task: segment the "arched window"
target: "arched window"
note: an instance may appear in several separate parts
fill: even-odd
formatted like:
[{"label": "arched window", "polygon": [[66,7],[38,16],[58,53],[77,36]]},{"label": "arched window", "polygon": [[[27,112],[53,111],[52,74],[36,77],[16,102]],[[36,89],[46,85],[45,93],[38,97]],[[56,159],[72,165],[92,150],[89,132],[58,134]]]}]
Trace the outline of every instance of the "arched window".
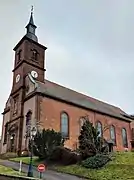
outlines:
[{"label": "arched window", "polygon": [[99,137],[102,137],[103,133],[102,132],[102,126],[101,122],[98,121],[96,124],[96,127],[99,133]]},{"label": "arched window", "polygon": [[33,112],[29,111],[28,112],[26,115],[26,137],[30,137],[31,123],[32,113]]},{"label": "arched window", "polygon": [[69,118],[68,114],[64,112],[64,113],[61,114],[61,131],[62,135],[64,138],[68,138],[69,136]]},{"label": "arched window", "polygon": [[22,50],[19,50],[17,54],[17,62],[21,62],[20,61],[22,57]]},{"label": "arched window", "polygon": [[128,148],[127,134],[127,132],[125,128],[122,128],[122,135],[123,147]]},{"label": "arched window", "polygon": [[37,50],[33,49],[32,52],[32,59],[36,61],[38,60],[38,54]]},{"label": "arched window", "polygon": [[81,129],[85,121],[86,121],[84,117],[80,117],[79,122],[80,132],[81,130]]},{"label": "arched window", "polygon": [[7,142],[7,138],[8,128],[8,122],[7,124],[6,122],[5,127],[4,140],[4,144],[8,143]]},{"label": "arched window", "polygon": [[14,100],[14,110],[13,114],[17,114],[18,103],[18,99],[16,98],[18,98],[17,96]]},{"label": "arched window", "polygon": [[115,128],[112,124],[112,126],[110,126],[110,138],[113,142],[115,146],[116,144],[116,135]]},{"label": "arched window", "polygon": [[30,125],[31,121],[32,112],[31,111],[27,111],[29,112],[26,114],[26,126]]}]

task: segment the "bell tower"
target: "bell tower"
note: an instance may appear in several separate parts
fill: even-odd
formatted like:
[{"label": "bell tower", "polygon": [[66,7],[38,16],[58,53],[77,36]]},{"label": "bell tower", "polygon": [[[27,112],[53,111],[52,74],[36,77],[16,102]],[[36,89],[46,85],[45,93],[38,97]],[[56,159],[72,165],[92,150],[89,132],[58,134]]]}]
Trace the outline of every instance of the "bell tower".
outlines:
[{"label": "bell tower", "polygon": [[[26,27],[26,33],[14,48],[15,54],[14,66],[13,71],[13,82],[10,97],[10,119],[8,124],[8,128],[11,129],[15,124],[15,127],[17,127],[13,132],[12,130],[10,134],[11,138],[14,134],[14,143],[15,141],[14,149],[19,149],[20,152],[21,150],[22,138],[23,131],[22,127],[23,127],[24,116],[23,111],[24,113],[24,104],[26,87],[25,86],[25,78],[29,72],[33,78],[38,81],[43,82],[44,82],[45,74],[45,51],[47,48],[39,43],[38,41],[38,37],[36,35],[36,30],[37,26],[34,24],[33,13],[33,7],[32,9],[29,21]],[[7,143],[8,149],[11,149],[10,144],[10,138],[9,136]]]},{"label": "bell tower", "polygon": [[45,51],[47,48],[39,43],[38,42],[38,37],[37,37],[35,32],[37,27],[34,23],[33,16],[33,7],[32,9],[29,21],[26,27],[26,33],[24,36],[18,43],[15,47],[14,49],[15,53],[15,59],[13,73],[13,81],[12,92],[14,92],[18,89],[24,86],[24,79],[27,74],[30,73],[33,77],[34,78],[41,82],[44,82],[45,74]]}]

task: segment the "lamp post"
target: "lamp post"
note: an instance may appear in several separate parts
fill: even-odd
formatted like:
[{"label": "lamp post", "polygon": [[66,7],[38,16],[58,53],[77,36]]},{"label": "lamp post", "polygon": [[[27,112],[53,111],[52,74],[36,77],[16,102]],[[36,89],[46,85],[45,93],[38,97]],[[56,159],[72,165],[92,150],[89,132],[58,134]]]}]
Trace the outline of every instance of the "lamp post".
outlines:
[{"label": "lamp post", "polygon": [[30,161],[28,169],[28,175],[26,176],[30,177],[33,177],[33,144],[34,138],[36,134],[37,130],[36,131],[36,127],[33,127],[31,130],[30,143],[31,150]]}]

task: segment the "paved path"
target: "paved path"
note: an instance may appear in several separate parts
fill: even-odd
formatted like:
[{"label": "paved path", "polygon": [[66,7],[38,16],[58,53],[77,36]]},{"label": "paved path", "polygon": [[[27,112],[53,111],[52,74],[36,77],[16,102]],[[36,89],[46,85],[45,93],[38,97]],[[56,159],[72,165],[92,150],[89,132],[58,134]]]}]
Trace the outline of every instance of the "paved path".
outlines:
[{"label": "paved path", "polygon": [[[43,178],[47,180],[81,180],[84,178],[79,178],[75,176],[70,175],[57,172],[50,170],[46,170],[44,174],[43,173]],[[0,160],[0,165],[5,165],[3,166],[9,167],[13,169],[18,171],[19,169],[19,163],[6,160]],[[24,164],[22,166],[22,172],[27,173],[28,169],[28,165]],[[34,167],[33,169],[34,177],[39,177],[39,174],[36,168]]]}]

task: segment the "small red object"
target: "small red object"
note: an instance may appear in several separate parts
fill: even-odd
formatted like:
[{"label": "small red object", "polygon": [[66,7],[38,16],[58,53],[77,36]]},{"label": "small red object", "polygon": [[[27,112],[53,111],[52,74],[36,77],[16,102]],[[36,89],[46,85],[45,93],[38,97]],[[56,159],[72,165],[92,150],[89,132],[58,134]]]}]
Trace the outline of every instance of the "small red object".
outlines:
[{"label": "small red object", "polygon": [[38,167],[38,171],[40,172],[44,172],[46,168],[44,164],[39,164]]}]

